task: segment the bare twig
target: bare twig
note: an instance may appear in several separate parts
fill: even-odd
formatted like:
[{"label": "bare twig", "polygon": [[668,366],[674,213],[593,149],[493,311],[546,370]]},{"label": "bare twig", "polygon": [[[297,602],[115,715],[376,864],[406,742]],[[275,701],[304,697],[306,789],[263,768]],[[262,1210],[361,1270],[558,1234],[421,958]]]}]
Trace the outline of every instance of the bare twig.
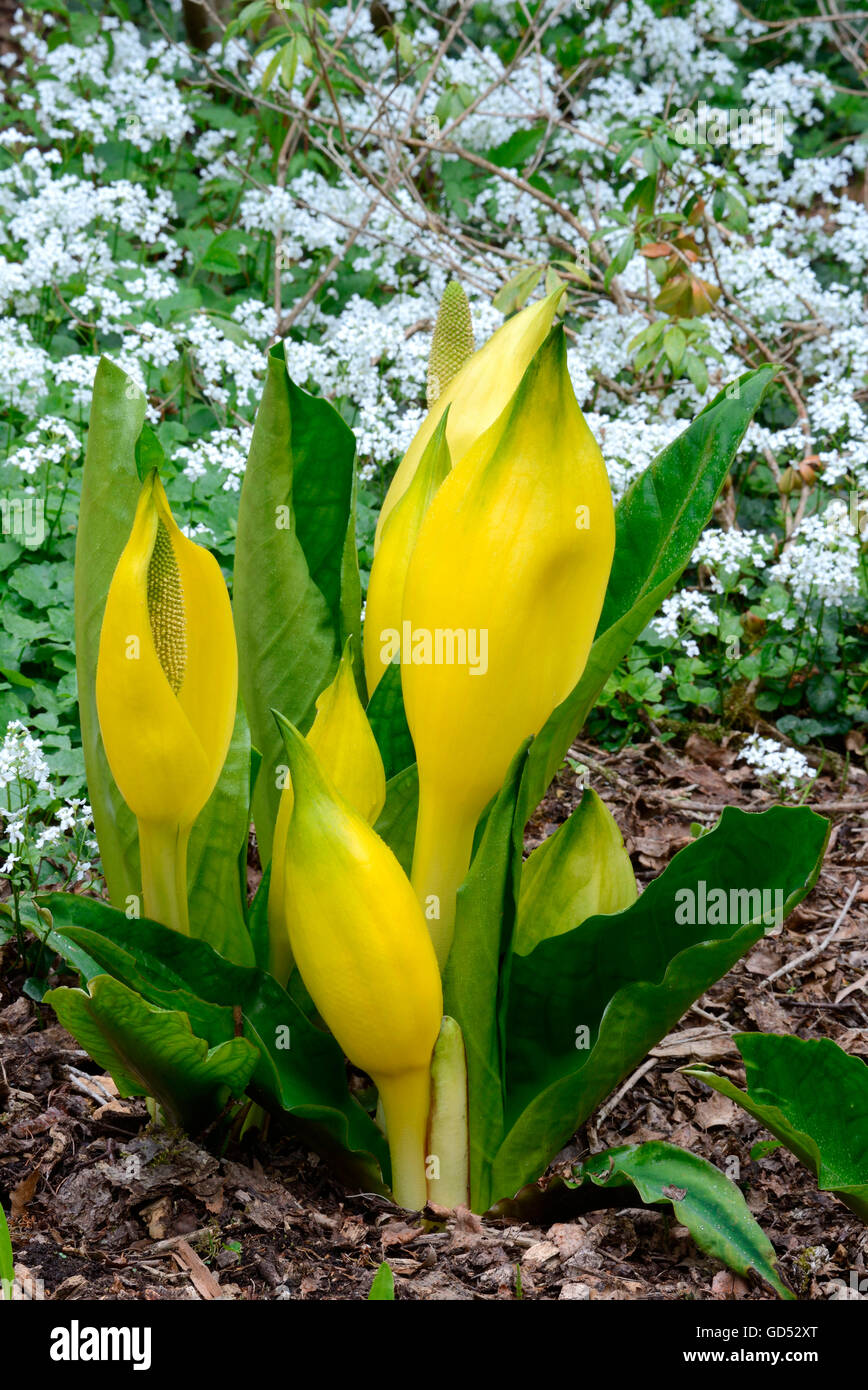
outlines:
[{"label": "bare twig", "polygon": [[845,919],[851,905],[862,884],[857,880],[851,889],[847,899],[832,927],[819,943],[773,972],[762,982],[764,986],[769,986],[776,980],[789,973],[797,967],[807,963],[820,956],[839,930]]}]

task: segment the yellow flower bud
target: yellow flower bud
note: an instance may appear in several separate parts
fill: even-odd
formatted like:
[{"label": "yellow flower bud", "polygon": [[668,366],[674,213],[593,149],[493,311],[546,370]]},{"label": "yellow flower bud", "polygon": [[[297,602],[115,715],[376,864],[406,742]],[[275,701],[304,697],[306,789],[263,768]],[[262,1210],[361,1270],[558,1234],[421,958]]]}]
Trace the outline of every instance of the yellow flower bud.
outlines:
[{"label": "yellow flower bud", "polygon": [[285,867],[286,910],[292,950],[304,982],[320,1014],[351,1061],[374,1079],[383,1105],[392,1160],[394,1196],[400,1204],[419,1209],[426,1200],[425,1145],[430,1093],[430,1063],[442,1016],[442,993],[435,956],[420,906],[410,884],[392,852],[368,824],[335,790],[306,740],[289,723],[278,716],[286,743],[296,801],[288,828]]},{"label": "yellow flower bud", "polygon": [[558,327],[539,349],[505,411],[449,474],[427,512],[409,566],[404,593],[402,667],[404,703],[418,762],[420,801],[412,879],[426,910],[442,969],[451,944],[456,891],[468,867],[476,820],[499,788],[522,741],[537,732],[578,681],[586,663],[605,594],[614,548],[614,513],[605,465],[576,401],[567,370],[564,332]]},{"label": "yellow flower bud", "polygon": [[[316,717],[308,735],[308,741],[338,792],[369,824],[373,824],[382,810],[386,796],[385,772],[380,752],[358,695],[353,669],[352,637],[347,642],[336,676],[316,701]],[[286,839],[294,802],[292,781],[288,778],[281,794],[275,826],[268,906],[270,949],[269,970],[281,984],[285,984],[292,969],[292,958],[285,912],[285,873]]]},{"label": "yellow flower bud", "polygon": [[229,747],[237,705],[237,653],[229,597],[218,563],[208,552],[185,537],[175,523],[162,485],[155,470],[143,484],[130,537],[121,555],[109,588],[101,631],[96,676],[96,697],[101,736],[111,772],[124,799],[138,820],[145,914],[179,930],[187,932],[186,849],[190,830],[216,785]]},{"label": "yellow flower bud", "polygon": [[404,585],[409,562],[425,515],[438,489],[450,471],[451,463],[446,436],[449,410],[448,406],[426,447],[410,485],[389,516],[370,574],[364,623],[364,658],[369,697],[373,694],[389,662],[395,660],[400,650],[400,632]]},{"label": "yellow flower bud", "polygon": [[377,545],[381,542],[386,519],[408,488],[427,444],[447,406],[452,406],[447,427],[447,441],[453,462],[457,464],[475,441],[498,417],[509,402],[534,354],[547,336],[564,289],[560,287],[547,297],[533,303],[503,323],[485,344],[471,356],[443,388],[425,418],[395,474],[384,501],[377,527]]}]

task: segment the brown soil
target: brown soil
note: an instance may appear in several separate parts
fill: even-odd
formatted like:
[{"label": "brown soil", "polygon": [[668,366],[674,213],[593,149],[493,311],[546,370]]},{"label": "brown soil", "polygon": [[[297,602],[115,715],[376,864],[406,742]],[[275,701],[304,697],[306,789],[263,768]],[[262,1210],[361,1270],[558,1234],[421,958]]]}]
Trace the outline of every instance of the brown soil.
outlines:
[{"label": "brown soil", "polygon": [[[283,1138],[213,1154],[181,1136],[150,1128],[144,1103],[121,1100],[47,1009],[18,994],[10,947],[6,949],[7,977],[0,980],[0,1114],[0,1198],[9,1210],[18,1271],[38,1295],[54,1299],[365,1299],[380,1260],[389,1260],[401,1299],[604,1299],[764,1299],[774,1297],[764,1286],[734,1277],[696,1249],[686,1231],[661,1209],[632,1208],[545,1217],[537,1226],[504,1218],[483,1221],[471,1215],[419,1221],[372,1195],[349,1194],[303,1144]],[[802,1298],[829,1298],[833,1280],[868,1273],[868,1231],[844,1206],[818,1191],[812,1177],[783,1149],[754,1162],[749,1150],[768,1135],[739,1109],[678,1072],[690,1060],[710,1061],[744,1082],[732,1031],[758,1029],[832,1038],[850,1052],[868,1059],[868,881],[861,888],[824,951],[767,986],[766,976],[819,943],[839,917],[854,883],[864,876],[868,820],[868,775],[853,767],[822,772],[810,803],[829,812],[835,826],[819,885],[789,919],[707,994],[650,1057],[610,1114],[604,1110],[578,1134],[555,1168],[603,1147],[657,1138],[681,1144],[731,1172],[733,1158],[748,1204],[774,1243],[784,1276]],[[580,743],[574,751],[621,824],[641,883],[648,882],[689,838],[691,822],[711,824],[723,803],[759,810],[772,802],[728,744],[693,734],[683,748],[655,743],[608,754]],[[529,829],[531,845],[566,817],[578,798],[572,777],[562,778]]]}]

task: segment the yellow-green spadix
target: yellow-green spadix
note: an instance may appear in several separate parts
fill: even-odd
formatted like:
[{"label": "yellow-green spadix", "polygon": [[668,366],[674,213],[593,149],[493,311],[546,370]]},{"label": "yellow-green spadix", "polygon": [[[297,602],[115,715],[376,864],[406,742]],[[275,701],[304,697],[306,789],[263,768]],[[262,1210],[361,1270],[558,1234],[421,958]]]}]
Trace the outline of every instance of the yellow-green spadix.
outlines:
[{"label": "yellow-green spadix", "polygon": [[286,915],[294,959],[317,1009],[350,1060],[373,1078],[382,1101],[392,1162],[393,1193],[398,1204],[419,1209],[426,1200],[425,1145],[430,1093],[430,1064],[442,1017],[442,993],[436,960],[422,911],[407,877],[389,847],[335,789],[310,745],[288,722],[277,716],[285,740],[295,799],[287,835],[285,866]]},{"label": "yellow-green spadix", "polygon": [[101,631],[96,676],[96,698],[102,743],[116,784],[138,823],[145,914],[181,931],[187,931],[186,848],[190,830],[217,783],[229,746],[237,705],[237,653],[228,592],[218,564],[210,553],[184,536],[175,522],[156,470],[143,483],[130,537],[119,559],[108,592]]},{"label": "yellow-green spadix", "polygon": [[450,406],[446,437],[453,465],[457,465],[476,440],[500,415],[518,386],[529,363],[549,332],[564,290],[562,286],[547,297],[528,306],[502,324],[482,347],[471,355],[437,395],[393,478],[383,504],[377,527],[377,545],[382,541],[386,520],[409,486],[426,447],[446,408]]},{"label": "yellow-green spadix", "polygon": [[[334,679],[316,700],[316,716],[307,737],[324,770],[341,796],[370,824],[374,823],[383,807],[386,795],[385,772],[380,752],[358,695],[353,668],[353,646],[349,638]],[[269,970],[284,985],[293,967],[285,910],[285,866],[287,834],[294,802],[291,778],[287,777],[281,796],[275,826],[268,908],[270,952]]]},{"label": "yellow-green spadix", "polygon": [[405,708],[417,755],[420,796],[412,879],[425,909],[442,968],[452,940],[456,891],[468,867],[476,821],[490,798],[497,792],[522,741],[536,733],[577,682],[585,666],[603,602],[614,549],[614,513],[603,459],[577,404],[568,375],[564,331],[556,327],[536,353],[506,409],[449,474],[426,513],[410,562],[404,591],[402,681]]}]

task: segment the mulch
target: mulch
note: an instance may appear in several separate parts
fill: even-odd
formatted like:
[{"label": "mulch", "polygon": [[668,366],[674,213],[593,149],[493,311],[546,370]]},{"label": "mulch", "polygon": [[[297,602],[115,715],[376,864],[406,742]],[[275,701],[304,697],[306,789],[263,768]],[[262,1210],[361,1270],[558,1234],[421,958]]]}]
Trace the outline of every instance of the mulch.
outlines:
[{"label": "mulch", "polygon": [[[639,1207],[488,1218],[431,1212],[421,1221],[372,1194],[349,1193],[319,1158],[294,1138],[252,1139],[218,1154],[181,1135],[152,1128],[143,1101],[121,1099],[47,1009],[22,996],[9,947],[0,958],[0,1198],[9,1212],[20,1282],[33,1296],[57,1300],[365,1299],[380,1260],[389,1260],[399,1299],[757,1300],[775,1297],[763,1284],[734,1276],[699,1251],[668,1210]],[[745,1077],[731,1034],[754,1029],[827,1037],[868,1060],[868,777],[856,758],[823,766],[809,801],[834,821],[829,851],[819,884],[797,909],[704,997],[633,1075],[614,1107],[604,1107],[559,1157],[552,1173],[603,1147],[658,1138],[681,1144],[737,1177],[749,1206],[775,1245],[783,1276],[801,1298],[827,1299],[854,1270],[863,1282],[868,1274],[868,1230],[781,1148],[753,1160],[750,1149],[768,1135],[735,1105],[678,1072],[691,1059],[711,1062],[741,1085]],[[710,826],[725,803],[762,810],[774,800],[737,756],[739,737],[714,739],[693,733],[685,742],[649,743],[610,753],[580,742],[573,750],[620,824],[640,883],[646,884],[690,838],[692,822]],[[528,829],[529,848],[567,817],[580,795],[572,773],[561,777]]]}]

